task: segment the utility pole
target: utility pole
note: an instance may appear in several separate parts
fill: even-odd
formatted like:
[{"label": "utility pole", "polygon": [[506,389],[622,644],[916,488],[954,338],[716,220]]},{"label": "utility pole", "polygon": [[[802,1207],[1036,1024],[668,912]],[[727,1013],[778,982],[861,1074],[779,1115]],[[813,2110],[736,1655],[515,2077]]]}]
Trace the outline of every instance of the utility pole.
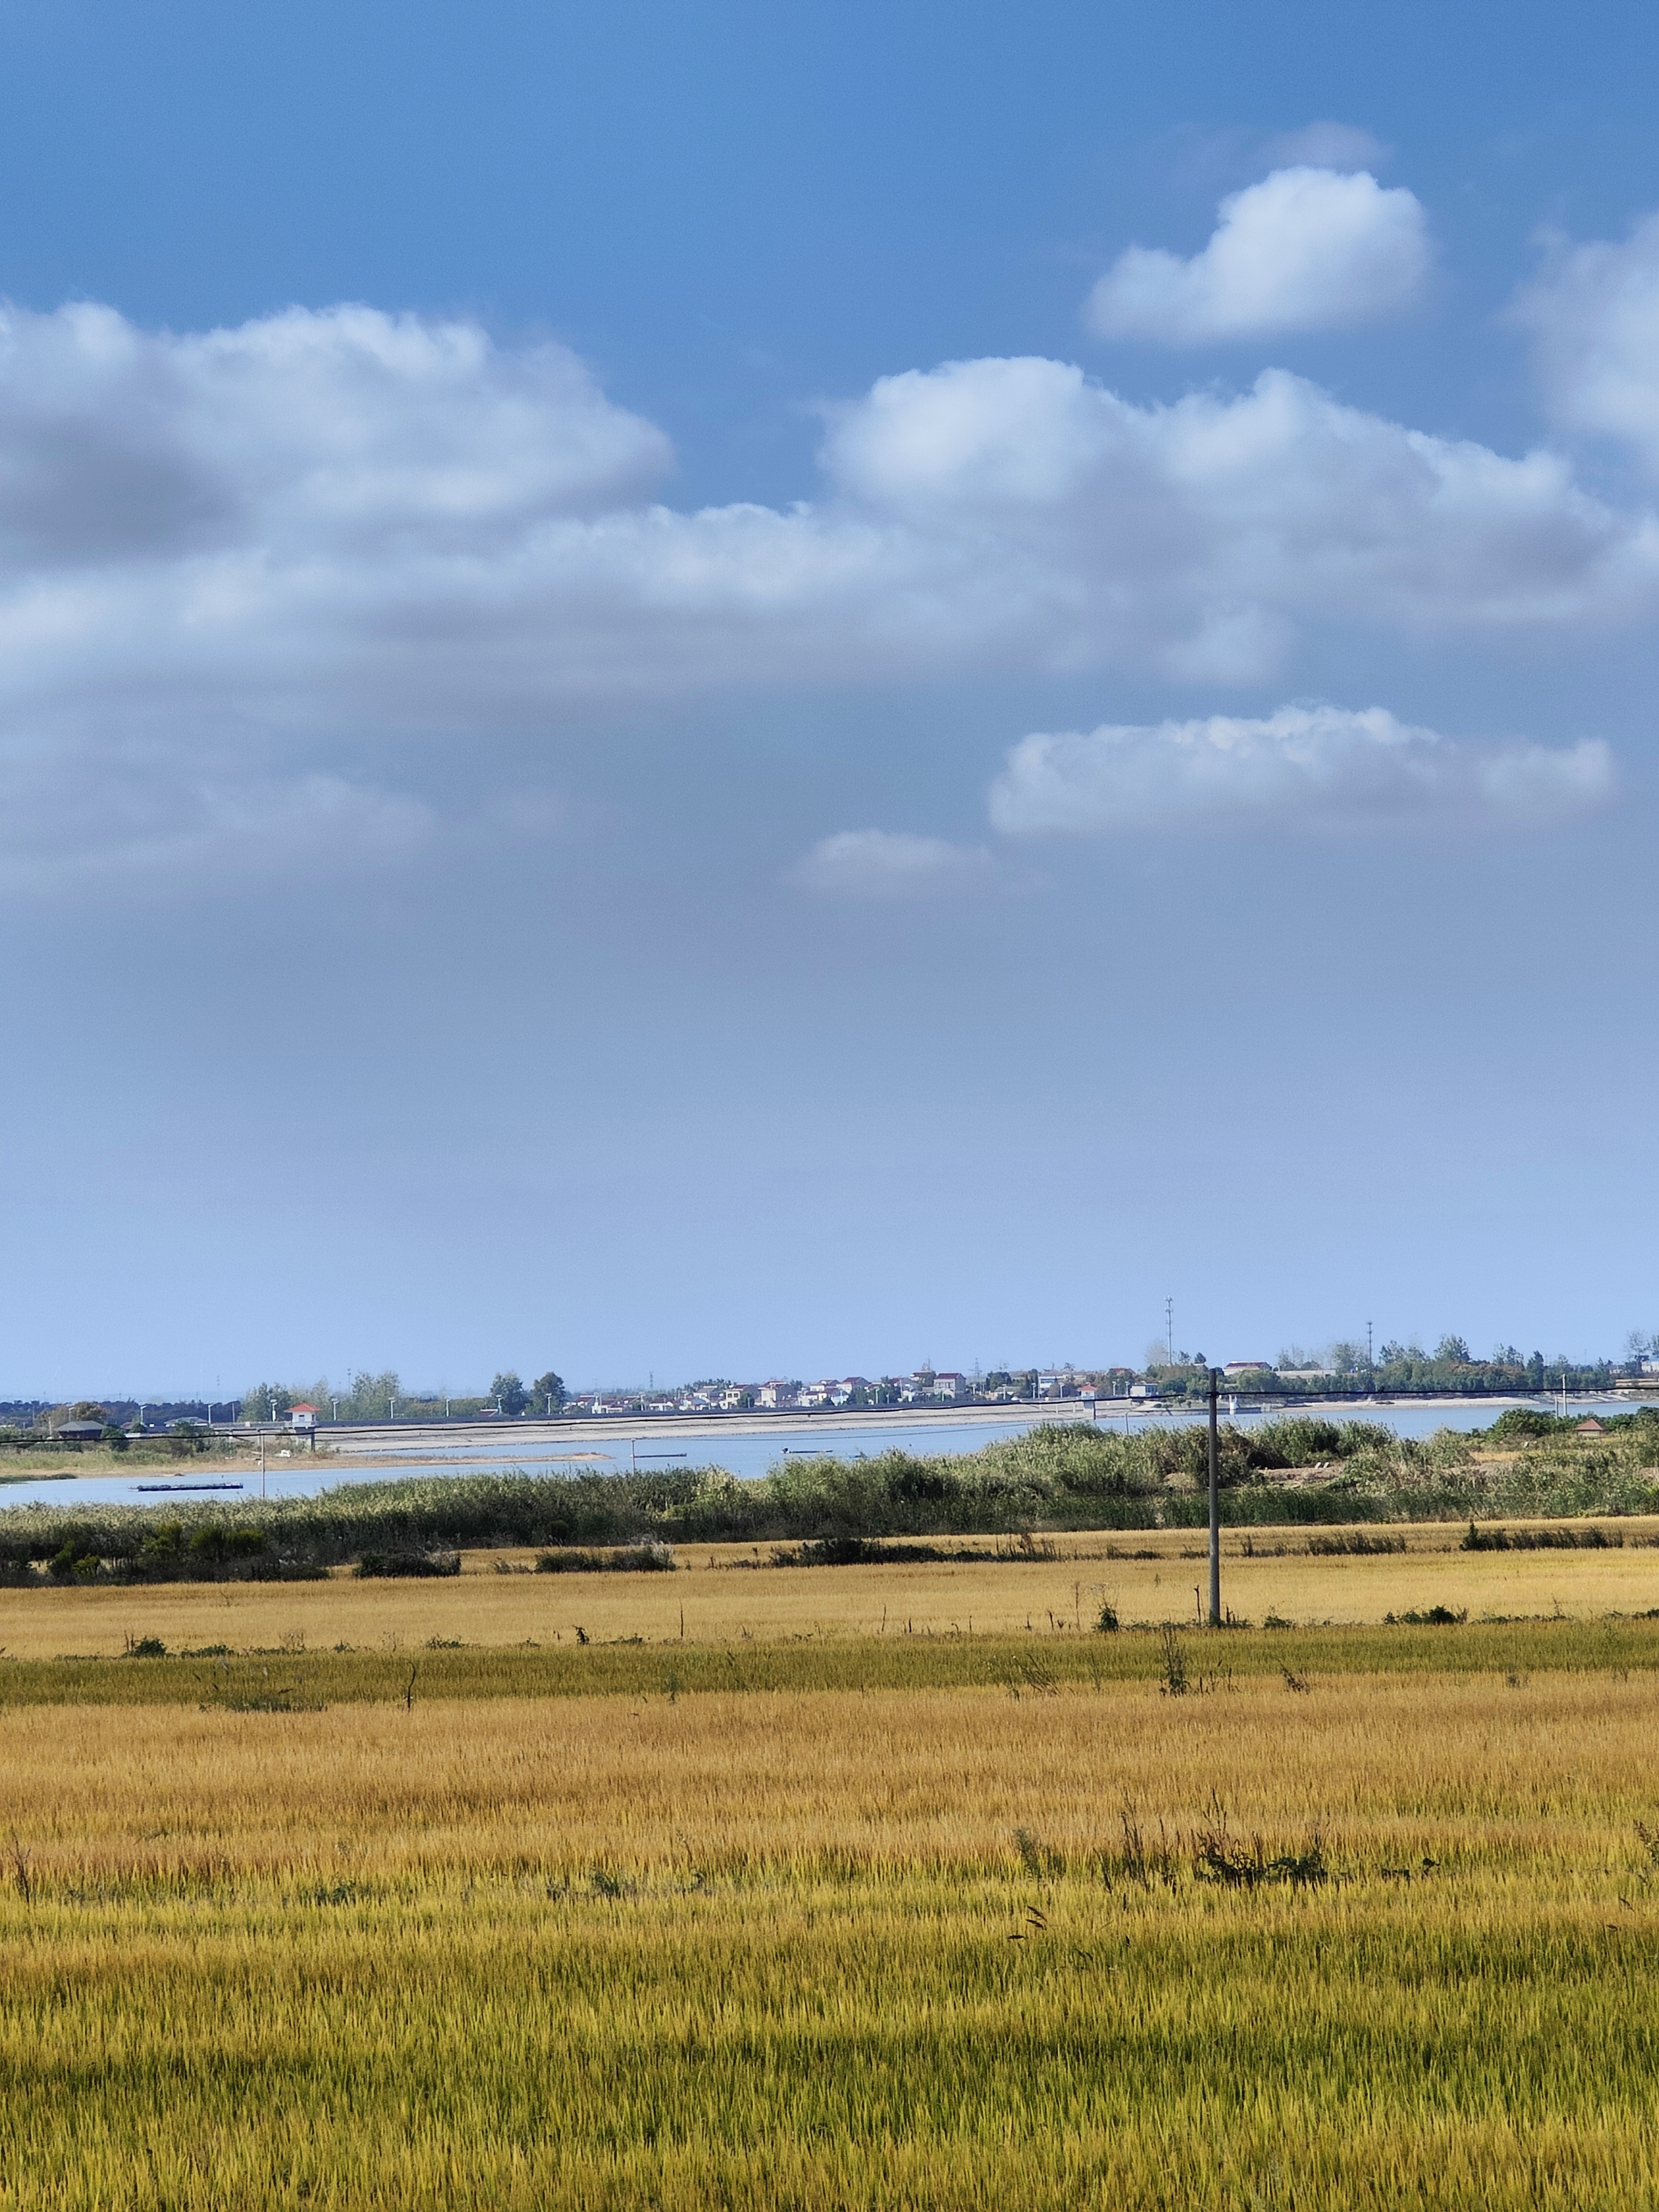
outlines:
[{"label": "utility pole", "polygon": [[1208,1411],[1209,1595],[1209,1626],[1218,1629],[1221,1626],[1219,1521],[1218,1516],[1218,1395],[1222,1372],[1212,1367],[1208,1371],[1209,1393]]},{"label": "utility pole", "polygon": [[1172,1323],[1173,1298],[1166,1296],[1166,1349],[1170,1365],[1172,1369],[1174,1365],[1173,1328]]}]

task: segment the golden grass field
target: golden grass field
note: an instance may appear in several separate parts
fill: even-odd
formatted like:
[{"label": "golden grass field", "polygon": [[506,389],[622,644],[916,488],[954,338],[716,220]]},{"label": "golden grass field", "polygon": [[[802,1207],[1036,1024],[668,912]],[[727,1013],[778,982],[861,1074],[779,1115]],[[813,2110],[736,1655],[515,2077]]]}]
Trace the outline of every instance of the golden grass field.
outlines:
[{"label": "golden grass field", "polygon": [[[1152,1560],[710,1572],[699,1547],[685,1574],[4,1592],[6,1647],[118,1651],[125,1634],[289,1650],[321,1710],[248,1712],[211,1705],[216,1662],[0,1666],[0,2206],[33,2208],[1340,2208],[1659,2206],[1659,1623],[1596,1618],[1644,1611],[1659,1553],[1624,1552],[1259,1559],[1229,1565],[1231,1603],[1319,1621],[1441,1601],[1471,1607],[1468,1627],[1183,1637],[1194,1691],[1164,1694],[1156,1635],[1099,1637],[1045,1618],[1085,1570],[1146,1576],[1193,1572],[1175,1538]],[[975,1656],[991,1671],[972,1686],[872,1687],[893,1660]],[[1010,1635],[951,1638],[945,1611],[965,1583],[1001,1608]],[[884,1589],[934,1604],[935,1635],[872,1634]],[[123,1684],[123,1703],[22,1702],[18,1688],[56,1681]],[[675,1647],[550,1647],[585,1611],[590,1634],[660,1635]],[[1555,1610],[1575,1620],[1482,1629],[1478,1613]],[[557,1664],[565,1692],[527,1695],[531,1668]],[[429,1637],[501,1650],[426,1652]],[[1547,1571],[1518,1603],[1513,1571]]]},{"label": "golden grass field", "polygon": [[[130,1637],[156,1636],[173,1648],[208,1644],[269,1647],[298,1637],[313,1650],[337,1645],[412,1648],[434,1639],[500,1646],[573,1640],[579,1626],[598,1643],[638,1636],[653,1644],[682,1638],[701,1643],[906,1632],[1006,1634],[1091,1626],[1109,1600],[1124,1621],[1194,1620],[1194,1591],[1207,1577],[1202,1531],[1054,1537],[1054,1559],[998,1559],[995,1540],[964,1540],[981,1562],[772,1569],[772,1547],[684,1546],[674,1575],[497,1573],[497,1562],[532,1567],[533,1553],[472,1552],[457,1580],[359,1583],[346,1570],[313,1583],[210,1583],[0,1591],[0,1650],[14,1658],[121,1652]],[[1628,1517],[1601,1524],[1621,1538],[1622,1548],[1587,1552],[1460,1552],[1461,1527],[1437,1522],[1376,1531],[1407,1541],[1405,1553],[1332,1558],[1309,1554],[1309,1529],[1229,1531],[1224,1541],[1224,1599],[1245,1620],[1377,1623],[1387,1614],[1444,1605],[1471,1614],[1597,1616],[1659,1607],[1659,1521]]]}]

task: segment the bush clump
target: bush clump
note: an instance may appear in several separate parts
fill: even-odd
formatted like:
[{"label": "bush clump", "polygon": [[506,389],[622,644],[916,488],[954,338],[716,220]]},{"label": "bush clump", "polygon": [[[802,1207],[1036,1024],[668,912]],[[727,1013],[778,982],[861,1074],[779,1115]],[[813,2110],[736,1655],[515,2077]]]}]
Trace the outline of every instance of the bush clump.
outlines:
[{"label": "bush clump", "polygon": [[676,1563],[672,1547],[660,1542],[650,1541],[610,1550],[566,1549],[544,1551],[537,1559],[536,1571],[540,1573],[675,1571]]},{"label": "bush clump", "polygon": [[392,1552],[389,1553],[367,1552],[357,1560],[353,1571],[356,1578],[428,1578],[459,1576],[462,1566],[459,1553]]}]

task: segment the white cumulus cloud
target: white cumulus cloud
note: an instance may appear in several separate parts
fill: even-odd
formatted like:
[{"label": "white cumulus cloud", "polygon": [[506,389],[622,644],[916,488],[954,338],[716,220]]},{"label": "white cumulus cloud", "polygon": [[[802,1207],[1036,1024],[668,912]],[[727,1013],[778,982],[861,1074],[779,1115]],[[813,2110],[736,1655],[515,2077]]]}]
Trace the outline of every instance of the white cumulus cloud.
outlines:
[{"label": "white cumulus cloud", "polygon": [[[1313,635],[1587,640],[1659,612],[1659,525],[1584,491],[1559,453],[1500,453],[1342,405],[1308,380],[1271,369],[1243,392],[1195,392],[1170,405],[1133,405],[1072,364],[1040,358],[974,360],[887,376],[828,418],[817,496],[781,509],[750,503],[677,510],[656,494],[673,459],[663,433],[611,402],[566,349],[499,345],[478,327],[353,308],[289,313],[206,334],[143,331],[101,307],[44,313],[0,309],[0,835],[12,860],[63,852],[58,793],[73,790],[109,827],[79,849],[130,848],[124,821],[145,850],[178,823],[244,849],[239,808],[292,808],[295,846],[362,836],[393,848],[426,831],[393,800],[401,774],[363,752],[411,737],[478,746],[500,732],[539,734],[627,704],[763,686],[793,690],[1104,669],[1219,684],[1273,680]],[[69,783],[39,780],[40,760],[57,760]]]},{"label": "white cumulus cloud", "polygon": [[1553,820],[1603,804],[1614,790],[1613,762],[1607,744],[1593,738],[1557,750],[1522,741],[1482,748],[1402,722],[1381,707],[1356,711],[1324,705],[1289,705],[1261,719],[1221,716],[1145,726],[1103,726],[1089,733],[1031,734],[1012,747],[989,796],[991,820],[1004,834],[1101,833],[1194,824],[1339,829],[1410,823]]},{"label": "white cumulus cloud", "polygon": [[358,307],[290,311],[231,329],[198,333],[143,332],[107,307],[78,303],[44,316],[13,307],[0,312],[0,569],[38,574],[64,567],[247,548],[264,555],[373,556],[405,544],[476,553],[552,516],[605,511],[647,490],[672,465],[671,447],[659,429],[608,403],[576,357],[557,344],[501,351],[473,323],[432,323]]},{"label": "white cumulus cloud", "polygon": [[1172,405],[1134,406],[1067,364],[1039,359],[973,361],[883,379],[834,425],[825,459],[845,503],[883,532],[870,544],[889,581],[878,635],[900,622],[914,644],[953,634],[975,656],[1021,648],[1048,666],[1125,662],[1210,682],[1255,681],[1273,674],[1304,626],[1335,622],[1424,634],[1472,627],[1595,627],[1651,607],[1659,575],[1659,532],[1646,514],[1621,515],[1580,491],[1564,458],[1544,450],[1510,459],[1474,442],[1441,440],[1338,403],[1306,380],[1269,369],[1243,394],[1192,393]]},{"label": "white cumulus cloud", "polygon": [[1425,210],[1408,189],[1381,187],[1370,172],[1301,166],[1283,168],[1221,202],[1216,231],[1201,252],[1186,259],[1161,249],[1131,246],[1097,283],[1086,306],[1087,322],[1098,334],[1179,345],[1347,327],[1379,319],[1408,307],[1421,293],[1431,260]]},{"label": "white cumulus cloud", "polygon": [[906,899],[969,887],[985,879],[993,864],[988,852],[930,836],[872,829],[836,833],[820,841],[788,873],[796,887],[820,896],[861,900]]},{"label": "white cumulus cloud", "polygon": [[1069,364],[1040,358],[977,360],[885,377],[830,422],[824,496],[781,510],[747,503],[680,512],[648,497],[672,456],[659,431],[611,404],[560,348],[501,349],[477,329],[353,310],[290,313],[204,337],[139,332],[106,309],[75,308],[0,322],[0,725],[291,729],[532,726],[563,706],[746,685],[1120,664],[1224,682],[1261,678],[1315,625],[1432,632],[1597,626],[1648,614],[1659,593],[1659,532],[1582,492],[1559,454],[1504,455],[1341,405],[1309,382],[1274,369],[1242,394],[1195,393],[1170,406],[1134,406]]},{"label": "white cumulus cloud", "polygon": [[1623,244],[1597,240],[1574,247],[1556,246],[1537,280],[1522,290],[1515,305],[1514,317],[1531,334],[1548,397],[1557,420],[1566,428],[1617,439],[1633,447],[1650,471],[1659,471],[1659,213],[1644,219]]}]

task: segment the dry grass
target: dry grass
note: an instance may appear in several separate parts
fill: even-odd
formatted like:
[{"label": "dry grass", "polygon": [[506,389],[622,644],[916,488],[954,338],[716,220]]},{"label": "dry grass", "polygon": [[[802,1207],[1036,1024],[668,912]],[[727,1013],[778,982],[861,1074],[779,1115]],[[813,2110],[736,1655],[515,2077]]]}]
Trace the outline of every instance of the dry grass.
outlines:
[{"label": "dry grass", "polygon": [[[683,1639],[702,1644],[902,1632],[1004,1634],[1088,1627],[1109,1600],[1124,1621],[1191,1620],[1206,1573],[1201,1539],[1185,1530],[1109,1540],[1092,1535],[1054,1538],[1053,1559],[998,1559],[993,1539],[969,1543],[977,1562],[771,1569],[772,1547],[686,1546],[678,1574],[544,1576],[497,1573],[498,1564],[532,1565],[533,1553],[470,1553],[459,1580],[362,1583],[342,1574],[316,1583],[210,1583],[0,1591],[0,1647],[13,1658],[121,1652],[130,1638],[158,1637],[172,1649],[219,1644],[264,1648],[298,1636],[310,1647],[415,1648],[432,1639],[500,1646],[573,1640],[579,1626],[598,1643],[638,1636],[653,1644]],[[1224,1598],[1243,1620],[1362,1623],[1438,1604],[1480,1616],[1641,1613],[1659,1603],[1659,1523],[1631,1519],[1601,1524],[1624,1539],[1621,1550],[1461,1553],[1461,1528],[1442,1523],[1358,1534],[1405,1537],[1407,1552],[1363,1557],[1310,1557],[1307,1546],[1327,1532],[1291,1529],[1230,1533],[1224,1548]]]},{"label": "dry grass", "polygon": [[[11,1709],[2,1715],[10,1870],[0,1905],[0,2178],[17,2208],[528,2207],[1022,2207],[1652,2206],[1656,2195],[1651,2116],[1659,1924],[1650,1852],[1659,1680],[1606,1674],[1483,1679],[1326,1677],[1297,1695],[1273,1679],[1173,1701],[1144,1681],[1019,1698],[992,1691],[428,1704],[291,1715]],[[1316,1886],[1228,1887],[1195,1878],[1194,1838],[1224,1832],[1304,1858],[1316,1835],[1333,1878]],[[1147,1850],[1125,1865],[1126,1807]]]},{"label": "dry grass", "polygon": [[392,1703],[277,1715],[166,1708],[15,1708],[3,1715],[7,1823],[28,1850],[37,1881],[52,1887],[322,1876],[349,1858],[355,1877],[377,1885],[435,1873],[465,1880],[519,1875],[580,1882],[599,1864],[652,1884],[719,1872],[941,1869],[1012,1874],[1019,1827],[1085,1875],[1119,1843],[1119,1807],[1132,1801],[1147,1826],[1188,1828],[1217,1792],[1237,1825],[1281,1843],[1319,1830],[1334,1863],[1353,1875],[1430,1855],[1443,1868],[1525,1871],[1563,1897],[1607,1899],[1608,1869],[1644,1863],[1631,1824],[1659,1805],[1650,1752],[1659,1708],[1659,1676],[1644,1672],[1621,1681],[1605,1674],[1534,1674],[1514,1688],[1498,1676],[1323,1676],[1303,1696],[1264,1676],[1175,1702],[1150,1682],[1062,1685],[1036,1698],[999,1689],[746,1696],[657,1691],[625,1698]]}]

